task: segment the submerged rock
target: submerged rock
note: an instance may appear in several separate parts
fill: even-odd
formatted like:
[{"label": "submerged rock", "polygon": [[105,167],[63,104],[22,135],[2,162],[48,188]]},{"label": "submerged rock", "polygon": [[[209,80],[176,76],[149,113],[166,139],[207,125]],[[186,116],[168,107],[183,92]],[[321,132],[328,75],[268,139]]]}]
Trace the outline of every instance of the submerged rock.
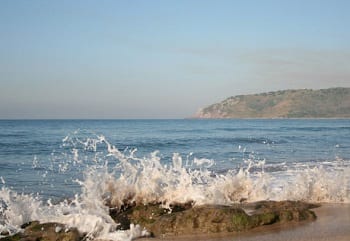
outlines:
[{"label": "submerged rock", "polygon": [[314,220],[317,216],[309,209],[317,206],[301,202],[286,201],[280,202],[264,201],[251,204],[244,204],[232,206],[212,205],[197,206],[193,207],[188,204],[184,205],[176,204],[170,213],[168,209],[162,208],[159,204],[137,205],[129,208],[123,211],[113,213],[113,217],[120,226],[121,230],[127,228],[130,223],[137,223],[144,227],[155,236],[200,234],[209,233],[234,232],[239,232],[248,230],[259,226],[296,221]]},{"label": "submerged rock", "polygon": [[40,224],[39,222],[35,221],[22,225],[22,228],[25,230],[22,232],[20,232],[12,236],[10,236],[0,239],[2,241],[38,241],[42,240],[43,241],[78,241],[83,239],[76,228],[66,228],[64,224],[54,223],[46,223]]}]

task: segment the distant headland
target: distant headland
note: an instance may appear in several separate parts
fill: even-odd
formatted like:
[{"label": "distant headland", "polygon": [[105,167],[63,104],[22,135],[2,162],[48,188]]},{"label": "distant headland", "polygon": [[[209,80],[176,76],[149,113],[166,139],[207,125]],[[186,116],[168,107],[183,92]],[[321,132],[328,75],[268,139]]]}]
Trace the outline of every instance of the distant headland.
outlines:
[{"label": "distant headland", "polygon": [[247,95],[239,95],[230,97],[219,103],[213,104],[207,107],[201,109],[192,117],[197,118],[350,118],[350,88],[339,88],[334,88],[315,90],[309,89],[285,90]]}]

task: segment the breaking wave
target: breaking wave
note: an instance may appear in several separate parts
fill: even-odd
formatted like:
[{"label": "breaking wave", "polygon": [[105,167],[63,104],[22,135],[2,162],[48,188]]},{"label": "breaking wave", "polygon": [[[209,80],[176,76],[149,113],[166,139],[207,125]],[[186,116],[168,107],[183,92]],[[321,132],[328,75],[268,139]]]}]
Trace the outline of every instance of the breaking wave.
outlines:
[{"label": "breaking wave", "polygon": [[[215,164],[215,160],[209,159],[199,159],[190,154],[184,157],[175,152],[170,160],[163,161],[160,153],[156,151],[146,156],[139,157],[136,149],[126,149],[121,151],[103,136],[99,136],[82,140],[73,135],[63,138],[63,146],[66,151],[64,162],[54,158],[50,166],[63,174],[73,168],[81,168],[83,175],[73,181],[80,187],[80,191],[67,199],[54,202],[50,199],[45,200],[38,194],[20,194],[7,187],[5,179],[1,177],[0,204],[0,233],[5,232],[12,234],[18,232],[22,224],[31,221],[37,220],[41,222],[59,222],[71,227],[77,227],[80,232],[87,234],[88,239],[130,240],[138,237],[148,235],[147,231],[133,223],[128,231],[117,231],[118,224],[114,222],[109,213],[110,208],[120,208],[125,205],[137,203],[139,204],[158,203],[171,210],[171,204],[191,202],[195,205],[210,204],[221,204],[228,205],[241,202],[252,202],[262,200],[298,200],[313,202],[350,203],[350,161],[339,159],[314,163],[278,163],[270,164],[263,160],[256,160],[250,157],[243,158],[241,166],[226,170],[222,172],[217,172],[212,168]],[[44,172],[45,168],[40,169],[40,165],[35,158],[32,167]]]}]

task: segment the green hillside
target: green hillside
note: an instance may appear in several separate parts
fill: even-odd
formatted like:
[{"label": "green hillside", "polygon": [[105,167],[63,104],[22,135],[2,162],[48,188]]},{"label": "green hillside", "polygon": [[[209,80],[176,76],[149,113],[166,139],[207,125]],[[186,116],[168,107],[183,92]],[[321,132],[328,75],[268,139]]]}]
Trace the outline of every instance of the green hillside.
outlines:
[{"label": "green hillside", "polygon": [[223,101],[201,109],[196,113],[195,118],[350,118],[350,88],[331,88],[329,89],[314,90],[308,89],[290,90],[286,90],[264,93],[249,95],[241,95],[230,97]]}]

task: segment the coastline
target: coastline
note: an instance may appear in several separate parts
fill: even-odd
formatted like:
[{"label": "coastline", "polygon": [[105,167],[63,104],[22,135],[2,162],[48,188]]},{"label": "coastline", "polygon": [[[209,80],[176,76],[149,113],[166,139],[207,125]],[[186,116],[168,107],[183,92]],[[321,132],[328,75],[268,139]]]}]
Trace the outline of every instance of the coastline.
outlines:
[{"label": "coastline", "polygon": [[331,240],[340,241],[346,241],[350,240],[350,204],[330,204],[323,204],[319,207],[312,210],[318,215],[316,220],[312,222],[308,222],[281,224],[272,225],[259,227],[249,231],[240,233],[230,234],[192,235],[194,236],[175,236],[163,238],[142,238],[137,240],[148,241],[196,241],[200,240],[209,241],[230,241],[234,240],[247,241],[268,241],[272,240],[277,241],[310,241],[314,240],[325,241]]}]

